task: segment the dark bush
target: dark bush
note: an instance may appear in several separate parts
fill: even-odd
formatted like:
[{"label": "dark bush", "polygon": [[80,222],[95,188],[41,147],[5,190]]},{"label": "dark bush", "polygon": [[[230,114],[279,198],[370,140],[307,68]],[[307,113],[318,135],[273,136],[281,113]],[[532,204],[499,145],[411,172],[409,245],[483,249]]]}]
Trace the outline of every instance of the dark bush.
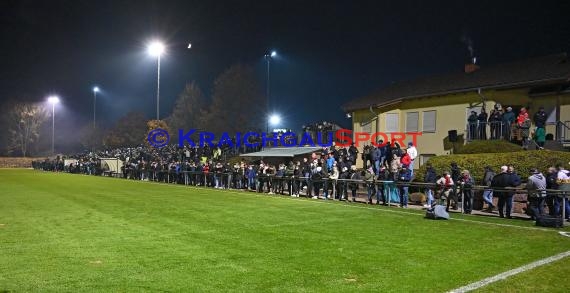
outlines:
[{"label": "dark bush", "polygon": [[[512,164],[519,175],[523,178],[527,178],[530,174],[529,170],[532,168],[538,168],[544,175],[548,168],[560,163],[567,167],[570,160],[570,152],[563,152],[543,150],[537,151],[522,151],[506,153],[465,154],[458,154],[432,157],[429,161],[436,170],[439,176],[445,171],[450,171],[450,166],[451,162],[456,162],[461,170],[466,169],[470,171],[477,184],[481,184],[485,166],[490,166],[496,173],[500,172],[500,166]],[[414,172],[415,180],[423,182],[425,171],[425,163],[419,170]]]},{"label": "dark bush", "polygon": [[514,144],[504,140],[477,140],[469,143],[465,145],[462,145],[455,150],[455,154],[472,154],[495,153],[503,153],[518,152],[522,149],[520,145]]}]

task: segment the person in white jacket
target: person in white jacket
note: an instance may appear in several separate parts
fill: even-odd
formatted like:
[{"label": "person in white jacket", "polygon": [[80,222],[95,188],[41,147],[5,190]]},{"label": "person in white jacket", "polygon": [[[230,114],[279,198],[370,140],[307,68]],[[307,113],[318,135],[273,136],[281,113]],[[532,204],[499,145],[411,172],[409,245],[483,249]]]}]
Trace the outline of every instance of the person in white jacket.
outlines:
[{"label": "person in white jacket", "polygon": [[410,163],[409,167],[411,174],[412,178],[413,177],[414,169],[414,164],[416,157],[417,159],[418,153],[416,148],[413,144],[413,142],[409,142],[408,145],[407,152],[411,159],[411,163]]}]

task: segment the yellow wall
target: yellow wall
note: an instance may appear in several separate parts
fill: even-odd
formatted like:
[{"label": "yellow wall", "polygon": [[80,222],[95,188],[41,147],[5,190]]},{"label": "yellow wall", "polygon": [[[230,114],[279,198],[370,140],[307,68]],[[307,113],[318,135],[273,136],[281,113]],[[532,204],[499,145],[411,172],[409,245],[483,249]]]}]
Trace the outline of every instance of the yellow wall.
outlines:
[{"label": "yellow wall", "polygon": [[[419,131],[423,129],[423,111],[436,110],[436,131],[432,133],[424,133],[418,137],[417,144],[418,154],[446,155],[449,151],[444,150],[443,141],[448,135],[449,130],[457,130],[459,136],[466,133],[466,112],[468,107],[475,106],[482,106],[480,97],[475,91],[461,94],[421,98],[403,102],[386,107],[373,109],[379,115],[375,117],[369,109],[360,110],[353,113],[353,131],[358,132],[363,130],[359,123],[373,119],[370,132],[376,132],[376,118],[380,121],[378,128],[380,132],[386,132],[386,114],[393,113],[399,113],[399,132],[405,132],[406,126],[406,112],[419,112],[419,119],[418,123]],[[492,109],[496,102],[500,103],[505,107],[509,105],[517,105],[528,106],[532,107],[531,117],[540,105],[548,109],[555,106],[559,98],[561,105],[560,121],[570,121],[570,95],[537,97],[532,99],[528,97],[528,88],[504,91],[483,91],[483,95],[486,99],[485,106],[488,112]],[[554,133],[556,128],[553,124],[546,127],[547,133]],[[362,161],[359,156],[357,160],[357,166],[362,167]],[[358,151],[362,152],[363,146],[361,144]],[[412,138],[404,140],[406,144]],[[414,164],[417,169],[419,164]]]}]

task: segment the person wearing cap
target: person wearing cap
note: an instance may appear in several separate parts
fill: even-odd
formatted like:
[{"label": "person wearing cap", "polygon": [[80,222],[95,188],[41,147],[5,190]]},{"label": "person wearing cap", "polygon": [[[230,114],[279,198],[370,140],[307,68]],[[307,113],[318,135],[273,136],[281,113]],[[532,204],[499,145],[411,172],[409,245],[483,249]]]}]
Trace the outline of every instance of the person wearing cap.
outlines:
[{"label": "person wearing cap", "polygon": [[535,220],[543,215],[543,207],[545,202],[546,194],[546,177],[535,168],[532,168],[526,186],[528,193],[529,208],[529,212],[531,219]]},{"label": "person wearing cap", "polygon": [[508,172],[508,166],[502,166],[500,174],[495,175],[491,183],[494,193],[498,198],[498,206],[499,216],[502,218],[506,217],[511,218],[512,203],[513,193],[504,189],[511,187],[516,187],[513,181],[511,176]]},{"label": "person wearing cap", "polygon": [[509,141],[511,140],[511,128],[513,123],[515,119],[515,115],[512,111],[512,107],[508,107],[507,106],[505,114],[504,112],[502,116],[503,130],[503,138]]},{"label": "person wearing cap", "polygon": [[408,147],[406,151],[409,156],[411,160],[409,166],[410,174],[413,178],[414,168],[414,164],[415,160],[418,156],[417,148],[414,146],[413,142],[408,142]]}]

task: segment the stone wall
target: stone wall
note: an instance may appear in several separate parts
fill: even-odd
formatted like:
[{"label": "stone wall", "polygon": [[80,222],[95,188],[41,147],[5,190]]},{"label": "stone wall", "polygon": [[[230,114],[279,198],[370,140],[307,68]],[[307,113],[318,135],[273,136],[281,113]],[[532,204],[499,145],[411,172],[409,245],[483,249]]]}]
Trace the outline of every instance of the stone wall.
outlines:
[{"label": "stone wall", "polygon": [[32,161],[37,160],[44,160],[44,158],[40,158],[20,157],[0,157],[0,168],[31,168],[32,166]]}]

